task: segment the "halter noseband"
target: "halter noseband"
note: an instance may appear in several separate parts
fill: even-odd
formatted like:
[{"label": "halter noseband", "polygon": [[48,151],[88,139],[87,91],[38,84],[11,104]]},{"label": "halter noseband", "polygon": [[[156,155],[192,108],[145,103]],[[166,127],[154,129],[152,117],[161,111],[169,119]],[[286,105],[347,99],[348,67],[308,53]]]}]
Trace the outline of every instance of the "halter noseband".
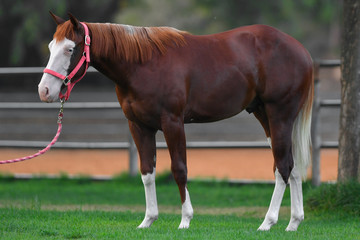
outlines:
[{"label": "halter noseband", "polygon": [[[80,22],[83,26],[85,31],[85,35],[84,42],[85,42],[83,55],[80,60],[76,66],[69,75],[65,76],[50,69],[46,68],[45,68],[43,72],[47,73],[59,78],[63,81],[63,83],[67,88],[66,94],[62,94],[61,90],[58,97],[61,99],[65,99],[65,101],[67,101],[70,95],[71,91],[75,84],[81,80],[84,76],[85,75],[88,68],[88,65],[90,61],[90,43],[91,41],[88,28],[86,24],[82,22]],[[72,79],[77,73],[85,61],[86,64],[85,69],[85,70],[82,76],[78,79],[74,81],[71,81]]]}]

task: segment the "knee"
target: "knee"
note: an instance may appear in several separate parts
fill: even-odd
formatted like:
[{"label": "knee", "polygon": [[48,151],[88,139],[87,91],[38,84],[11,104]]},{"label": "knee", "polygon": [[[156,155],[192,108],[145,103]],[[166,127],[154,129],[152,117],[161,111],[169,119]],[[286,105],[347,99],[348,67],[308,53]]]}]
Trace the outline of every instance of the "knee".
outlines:
[{"label": "knee", "polygon": [[186,184],[187,180],[187,169],[185,165],[180,165],[175,166],[172,166],[171,168],[174,178],[178,185],[179,184]]}]

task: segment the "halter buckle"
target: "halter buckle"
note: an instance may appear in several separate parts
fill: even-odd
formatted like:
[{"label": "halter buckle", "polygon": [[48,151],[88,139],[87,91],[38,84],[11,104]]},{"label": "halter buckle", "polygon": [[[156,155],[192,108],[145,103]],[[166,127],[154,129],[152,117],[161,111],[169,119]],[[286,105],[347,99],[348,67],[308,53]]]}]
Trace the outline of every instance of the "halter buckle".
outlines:
[{"label": "halter buckle", "polygon": [[67,86],[72,82],[70,81],[72,80],[68,79],[67,75],[63,81],[63,83],[66,87]]},{"label": "halter buckle", "polygon": [[91,42],[90,37],[89,35],[85,35],[85,40],[84,38],[85,45],[90,46],[90,40]]}]

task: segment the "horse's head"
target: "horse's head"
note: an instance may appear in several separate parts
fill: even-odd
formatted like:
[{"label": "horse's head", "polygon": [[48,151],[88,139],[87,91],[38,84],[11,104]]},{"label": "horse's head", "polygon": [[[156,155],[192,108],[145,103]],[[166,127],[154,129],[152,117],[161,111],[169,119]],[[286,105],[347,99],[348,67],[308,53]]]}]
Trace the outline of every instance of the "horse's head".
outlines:
[{"label": "horse's head", "polygon": [[[57,25],[57,29],[52,40],[49,44],[50,56],[46,69],[50,70],[65,76],[68,76],[76,66],[83,55],[85,30],[81,23],[73,16],[69,13],[70,20],[66,21],[50,12],[50,13]],[[61,79],[49,73],[44,73],[38,87],[40,99],[45,102],[52,102],[58,100],[60,92],[65,86]],[[84,63],[76,74],[75,73],[74,79],[78,78],[87,70]]]}]

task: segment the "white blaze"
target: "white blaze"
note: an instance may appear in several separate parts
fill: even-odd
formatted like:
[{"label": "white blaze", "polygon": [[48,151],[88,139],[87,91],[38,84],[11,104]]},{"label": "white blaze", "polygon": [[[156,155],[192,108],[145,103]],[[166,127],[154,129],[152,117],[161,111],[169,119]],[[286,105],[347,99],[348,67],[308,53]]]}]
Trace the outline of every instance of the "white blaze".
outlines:
[{"label": "white blaze", "polygon": [[[67,75],[67,71],[70,65],[71,56],[76,43],[66,38],[63,40],[58,42],[54,39],[49,43],[50,57],[49,61],[46,67],[47,68],[66,76]],[[44,73],[38,87],[39,95],[41,100],[45,102],[52,102],[58,99],[58,96],[61,89],[62,84],[62,80],[48,73]]]}]

